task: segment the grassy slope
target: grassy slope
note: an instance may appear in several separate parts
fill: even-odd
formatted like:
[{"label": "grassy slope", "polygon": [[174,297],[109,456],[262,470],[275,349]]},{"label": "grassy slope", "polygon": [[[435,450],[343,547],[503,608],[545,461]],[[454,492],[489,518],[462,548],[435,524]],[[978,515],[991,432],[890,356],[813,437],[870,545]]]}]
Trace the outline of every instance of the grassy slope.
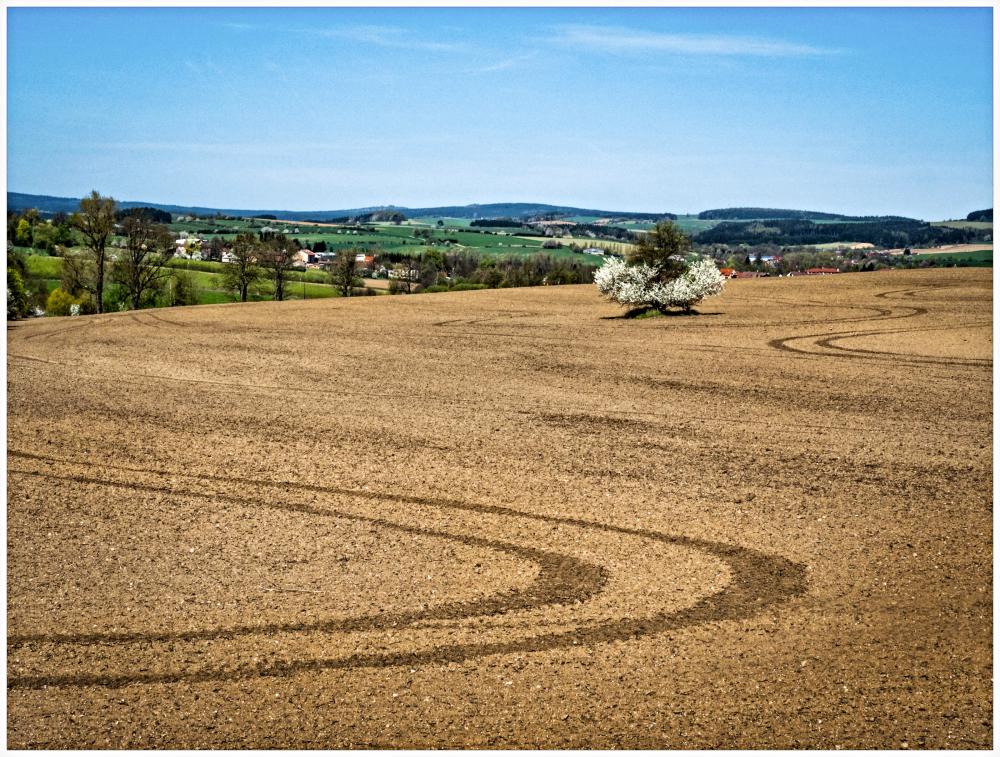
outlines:
[{"label": "grassy slope", "polygon": [[[236,301],[236,297],[223,287],[222,277],[223,264],[209,261],[194,261],[174,260],[169,267],[181,270],[192,279],[196,292],[199,304],[211,304]],[[288,285],[288,299],[315,299],[337,296],[332,285],[317,282],[315,278],[324,279],[323,274],[316,272],[295,272],[293,281]],[[45,279],[50,291],[59,285],[62,262],[60,258],[41,255],[30,255],[27,259],[28,273]],[[257,287],[257,291],[251,297],[255,300],[271,300],[271,283],[265,282]]]},{"label": "grassy slope", "polygon": [[993,222],[985,221],[947,221],[935,222],[930,225],[958,229],[992,230]]},{"label": "grassy slope", "polygon": [[940,265],[951,263],[965,262],[969,264],[980,266],[992,266],[992,256],[993,252],[990,248],[981,250],[974,250],[963,252],[924,254],[912,255],[912,261],[932,261]]}]

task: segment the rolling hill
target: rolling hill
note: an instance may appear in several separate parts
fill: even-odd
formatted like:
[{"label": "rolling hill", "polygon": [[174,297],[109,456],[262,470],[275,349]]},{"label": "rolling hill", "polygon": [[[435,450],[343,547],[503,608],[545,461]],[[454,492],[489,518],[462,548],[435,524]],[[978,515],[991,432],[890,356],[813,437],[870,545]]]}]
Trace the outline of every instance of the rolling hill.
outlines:
[{"label": "rolling hill", "polygon": [[[614,211],[535,203],[500,203],[414,208],[389,205],[343,209],[300,211],[273,209],[245,209],[174,205],[143,201],[119,201],[120,207],[151,207],[178,214],[205,215],[219,214],[242,217],[271,215],[290,220],[307,221],[325,221],[336,218],[362,216],[381,211],[396,211],[410,218],[438,216],[475,219],[508,217],[523,218],[545,215],[562,215],[608,217],[636,220],[654,220],[677,217],[672,213],[662,212]],[[79,198],[61,197],[7,192],[7,210],[20,210],[35,208],[44,213],[71,212],[78,208]]]}]

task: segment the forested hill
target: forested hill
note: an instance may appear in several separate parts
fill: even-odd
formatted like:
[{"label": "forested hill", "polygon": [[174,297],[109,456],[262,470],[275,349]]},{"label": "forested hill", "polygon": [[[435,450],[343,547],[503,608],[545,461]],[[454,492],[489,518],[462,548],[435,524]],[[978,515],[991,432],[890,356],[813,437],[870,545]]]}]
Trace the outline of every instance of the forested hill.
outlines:
[{"label": "forested hill", "polygon": [[[301,211],[266,209],[245,209],[171,205],[144,201],[119,201],[120,208],[151,207],[177,214],[208,216],[217,214],[238,217],[271,216],[284,219],[304,221],[309,220],[322,221],[338,218],[354,218],[384,211],[402,214],[408,218],[441,216],[459,218],[529,218],[543,216],[591,216],[638,220],[676,219],[676,214],[664,212],[613,211],[534,203],[502,203],[412,208],[389,205],[347,209]],[[79,198],[60,197],[7,192],[7,210],[20,210],[35,208],[44,213],[71,212],[79,208]]]},{"label": "forested hill", "polygon": [[[256,210],[252,209],[220,208],[200,206],[187,206],[141,201],[118,201],[119,208],[150,207],[176,214],[207,216],[219,214],[227,216],[242,217],[268,216],[286,218],[292,220],[304,220],[308,218],[319,220],[337,216],[357,216],[385,209],[374,207],[327,211],[297,211],[266,209]],[[79,209],[79,198],[63,197],[7,192],[7,210],[22,210],[34,207],[43,213],[72,212]]]},{"label": "forested hill", "polygon": [[524,219],[538,217],[588,216],[605,217],[634,220],[675,220],[677,214],[666,212],[616,211],[544,204],[538,203],[492,203],[490,204],[475,204],[463,206],[448,206],[417,208],[398,208],[409,217],[414,218],[440,216],[458,218],[483,219],[496,218],[520,218]]},{"label": "forested hill", "polygon": [[987,232],[975,229],[942,227],[915,220],[893,220],[868,222],[816,223],[811,220],[779,219],[737,222],[731,221],[723,222],[696,235],[695,241],[705,244],[764,244],[771,243],[784,246],[824,244],[844,241],[869,243],[890,248],[964,243],[982,240]]},{"label": "forested hill", "polygon": [[972,222],[993,222],[993,208],[975,211],[969,213],[966,220]]},{"label": "forested hill", "polygon": [[[814,211],[755,207],[705,210],[697,216],[703,220],[716,222],[714,226],[694,232],[695,242],[703,244],[775,244],[783,246],[806,245],[841,242],[869,242],[877,246],[904,247],[989,241],[993,230],[972,224],[967,228],[931,224],[920,220],[891,216],[852,216]],[[592,224],[595,218],[610,218],[616,221],[655,221],[678,218],[675,214],[632,211],[612,211],[537,203],[501,203],[415,208],[388,206],[319,211],[219,208],[171,205],[141,201],[122,201],[118,206],[123,209],[146,207],[181,215],[281,218],[292,221],[400,221],[410,219],[450,217],[477,220],[504,219],[502,224],[538,220],[573,219],[577,231],[601,238],[628,238],[636,232],[621,226]],[[17,211],[35,208],[44,214],[69,213],[78,209],[79,199],[8,192],[8,211]],[[992,209],[969,213],[969,220],[992,220]]]},{"label": "forested hill", "polygon": [[853,216],[824,212],[805,210],[752,207],[739,207],[707,210],[698,214],[698,218],[702,220],[776,220],[780,219],[797,220],[860,222],[903,221],[912,221],[917,220],[899,216]]}]

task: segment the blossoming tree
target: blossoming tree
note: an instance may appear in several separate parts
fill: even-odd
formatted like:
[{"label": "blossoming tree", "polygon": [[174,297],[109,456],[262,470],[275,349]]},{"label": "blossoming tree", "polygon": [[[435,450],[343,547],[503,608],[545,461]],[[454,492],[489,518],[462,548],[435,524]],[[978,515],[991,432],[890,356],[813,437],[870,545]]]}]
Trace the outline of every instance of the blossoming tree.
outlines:
[{"label": "blossoming tree", "polygon": [[624,306],[654,308],[662,312],[676,306],[689,313],[693,306],[706,297],[719,294],[723,288],[725,279],[711,260],[701,260],[688,265],[683,257],[690,249],[690,241],[672,222],[659,223],[640,239],[626,260],[611,258],[596,272],[594,282],[601,294]]}]

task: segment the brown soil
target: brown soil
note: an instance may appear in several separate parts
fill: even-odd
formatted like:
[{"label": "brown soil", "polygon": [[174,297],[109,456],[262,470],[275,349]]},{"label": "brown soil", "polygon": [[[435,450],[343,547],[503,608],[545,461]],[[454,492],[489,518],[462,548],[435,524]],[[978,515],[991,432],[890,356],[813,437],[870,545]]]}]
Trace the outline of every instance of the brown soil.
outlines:
[{"label": "brown soil", "polygon": [[589,287],[555,287],[384,298],[212,306],[18,323],[8,329],[8,740],[11,748],[158,747],[631,747],[988,748],[992,738],[991,270],[961,269],[734,282],[696,316],[625,319]]}]

